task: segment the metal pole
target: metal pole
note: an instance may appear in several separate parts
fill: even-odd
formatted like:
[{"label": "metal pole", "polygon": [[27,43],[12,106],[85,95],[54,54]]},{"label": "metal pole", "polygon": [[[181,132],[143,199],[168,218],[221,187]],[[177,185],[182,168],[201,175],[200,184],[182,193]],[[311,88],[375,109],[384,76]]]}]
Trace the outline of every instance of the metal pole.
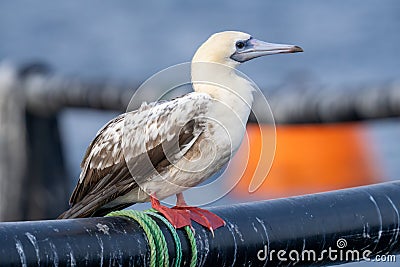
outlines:
[{"label": "metal pole", "polygon": [[[362,257],[368,251],[367,256],[371,258],[375,255],[392,254],[400,254],[400,219],[399,215],[400,201],[400,181],[323,193],[275,200],[212,208],[211,210],[226,220],[227,225],[215,231],[215,238],[209,231],[194,223],[195,234],[198,250],[198,266],[279,266],[291,265],[302,266],[312,263],[316,266],[339,264],[353,259],[351,255]],[[27,222],[0,223],[0,266],[18,265],[29,266],[65,265],[92,266],[113,265],[134,266],[147,266],[149,262],[149,252],[146,237],[137,223],[124,218],[98,218]],[[183,231],[179,230],[178,233],[182,241],[183,259],[185,266],[189,263],[190,249]],[[165,226],[158,222],[166,238],[171,262],[175,255],[173,240]]]},{"label": "metal pole", "polygon": [[297,89],[293,87],[289,89],[284,89],[276,90],[267,98],[273,112],[275,121],[279,124],[327,123],[337,122],[360,121],[400,116],[400,84],[395,82],[378,85],[380,86],[361,86],[353,88],[317,88]]},{"label": "metal pole", "polygon": [[[365,86],[333,89],[333,88],[306,87],[302,85],[292,85],[272,90],[265,90],[265,94],[273,112],[276,123],[281,124],[310,123],[323,123],[365,120],[400,116],[400,82],[394,82],[373,86]],[[79,107],[118,111],[125,111],[133,94],[140,83],[136,83],[129,85],[119,85],[113,82],[86,82],[76,78],[68,78],[52,74],[31,75],[22,85],[26,94],[26,101],[27,109],[35,113],[40,112],[47,114],[58,111],[66,107]],[[135,103],[138,108],[143,101],[151,102],[158,99],[160,92],[148,92],[148,95],[135,96]],[[256,98],[253,110],[261,109],[261,112],[257,112],[259,123],[271,123],[269,116],[263,117],[265,105]],[[256,122],[255,117],[251,116],[249,122]]]},{"label": "metal pole", "polygon": [[[21,190],[21,203],[20,208],[22,215],[19,220],[26,220],[47,219],[55,217],[67,208],[69,183],[67,177],[67,172],[65,168],[63,149],[59,129],[58,113],[49,112],[48,114],[37,112],[24,106],[25,112],[25,121],[27,134],[26,143],[26,153],[27,161],[26,166],[27,172]],[[38,65],[33,65],[20,69],[19,78],[19,90],[24,92],[21,88],[23,88],[26,81],[31,79],[32,76],[43,75],[41,76],[49,75],[50,71],[46,66]]]},{"label": "metal pole", "polygon": [[14,68],[5,64],[0,64],[0,221],[7,221],[20,220],[24,218],[23,210],[24,202],[24,189],[26,189],[27,154],[28,150],[27,148],[26,133],[24,96],[18,86],[17,79],[17,74]]}]

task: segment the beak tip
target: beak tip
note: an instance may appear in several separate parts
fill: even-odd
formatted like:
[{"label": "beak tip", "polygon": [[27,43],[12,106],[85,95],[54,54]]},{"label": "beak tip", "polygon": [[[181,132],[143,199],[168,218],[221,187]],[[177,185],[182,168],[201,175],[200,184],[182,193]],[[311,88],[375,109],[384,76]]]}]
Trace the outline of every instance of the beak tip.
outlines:
[{"label": "beak tip", "polygon": [[294,53],[299,52],[304,52],[304,51],[301,47],[297,46],[295,46],[292,48],[292,52]]}]

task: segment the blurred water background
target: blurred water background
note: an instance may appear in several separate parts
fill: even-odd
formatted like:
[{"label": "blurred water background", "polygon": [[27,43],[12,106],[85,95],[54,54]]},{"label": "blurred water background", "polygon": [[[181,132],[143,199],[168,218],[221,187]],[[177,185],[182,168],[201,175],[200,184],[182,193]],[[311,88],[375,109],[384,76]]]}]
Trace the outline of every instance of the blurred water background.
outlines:
[{"label": "blurred water background", "polygon": [[[288,84],[305,83],[317,87],[330,87],[334,90],[346,90],[351,86],[380,85],[400,80],[400,60],[397,52],[400,41],[400,2],[396,0],[359,0],[325,1],[310,0],[298,1],[203,1],[199,2],[177,1],[59,1],[42,0],[38,1],[0,1],[0,62],[5,60],[17,65],[35,61],[47,62],[58,74],[90,80],[112,80],[135,84],[145,80],[151,75],[174,64],[189,61],[197,47],[212,33],[225,30],[238,30],[248,32],[257,38],[271,42],[290,43],[302,46],[306,52],[295,56],[279,56],[256,60],[241,67],[242,71],[247,74],[264,90],[275,90]],[[116,113],[71,109],[63,112],[61,122],[62,135],[67,156],[68,171],[71,176],[71,187],[79,174],[79,163],[89,142],[104,123],[116,115]],[[381,180],[397,180],[400,172],[400,124],[398,118],[368,122],[367,134],[372,139],[371,146],[384,172]]]}]

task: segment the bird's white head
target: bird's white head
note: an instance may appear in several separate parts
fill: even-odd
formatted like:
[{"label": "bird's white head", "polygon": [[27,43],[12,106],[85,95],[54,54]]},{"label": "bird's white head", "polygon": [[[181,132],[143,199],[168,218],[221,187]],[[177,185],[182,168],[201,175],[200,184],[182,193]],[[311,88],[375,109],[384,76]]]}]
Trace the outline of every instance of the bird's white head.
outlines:
[{"label": "bird's white head", "polygon": [[289,53],[302,52],[303,50],[299,46],[282,44],[269,43],[257,40],[250,35],[246,33],[235,31],[226,31],[213,34],[208,40],[199,47],[193,58],[192,62],[209,62],[222,64],[231,67],[235,67],[239,64],[258,57],[275,54],[284,53]]}]

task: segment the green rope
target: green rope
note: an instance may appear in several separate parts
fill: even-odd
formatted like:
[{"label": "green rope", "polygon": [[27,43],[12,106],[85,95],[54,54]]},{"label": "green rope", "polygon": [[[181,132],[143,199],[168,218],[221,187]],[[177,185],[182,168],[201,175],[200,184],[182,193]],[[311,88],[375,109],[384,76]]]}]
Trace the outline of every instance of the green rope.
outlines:
[{"label": "green rope", "polygon": [[150,209],[145,211],[146,214],[150,214],[155,217],[162,221],[167,227],[169,230],[174,240],[175,244],[176,258],[174,266],[177,267],[179,267],[181,263],[182,257],[182,249],[180,240],[178,234],[176,230],[173,226],[166,218],[162,216],[157,213],[157,210],[153,209]]},{"label": "green rope", "polygon": [[142,212],[133,210],[124,210],[120,211],[115,211],[108,214],[105,216],[122,216],[127,217],[133,219],[138,222],[143,229],[147,237],[149,243],[150,251],[150,267],[169,266],[169,261],[167,245],[165,238],[161,231],[159,227],[152,218]]},{"label": "green rope", "polygon": [[192,255],[191,260],[190,267],[195,267],[197,263],[197,247],[195,238],[194,234],[192,230],[189,226],[185,226],[184,228],[188,237],[191,247],[191,253]]},{"label": "green rope", "polygon": [[[172,235],[175,243],[176,255],[175,267],[179,267],[182,259],[182,251],[181,242],[176,230],[170,222],[164,217],[157,213],[156,209],[151,209],[143,212],[134,210],[127,210],[115,211],[108,214],[105,216],[122,216],[130,218],[138,222],[143,229],[147,237],[150,249],[150,267],[163,266],[169,266],[169,255],[166,240],[160,228],[157,224],[151,217],[152,216],[161,220],[167,227]],[[193,231],[189,226],[185,226],[184,229],[188,238],[191,248],[191,256],[190,267],[195,267],[197,263],[197,249],[196,240]]]}]

